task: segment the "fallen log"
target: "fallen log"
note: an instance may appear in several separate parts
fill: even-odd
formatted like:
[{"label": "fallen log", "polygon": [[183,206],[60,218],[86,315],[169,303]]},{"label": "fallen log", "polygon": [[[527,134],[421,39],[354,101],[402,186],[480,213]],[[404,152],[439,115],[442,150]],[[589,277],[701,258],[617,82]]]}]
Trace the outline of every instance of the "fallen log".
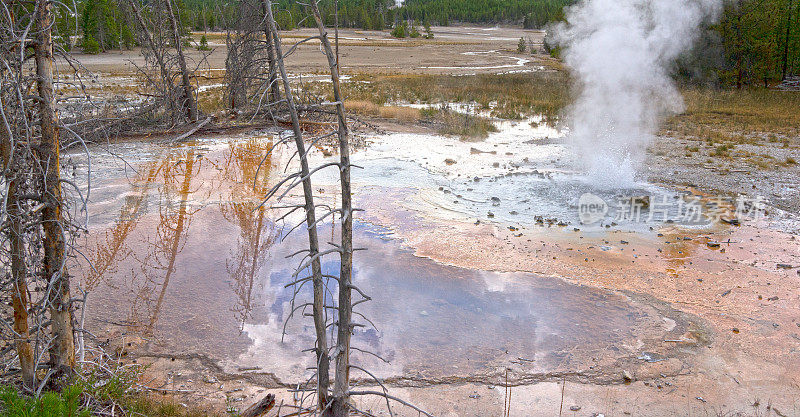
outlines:
[{"label": "fallen log", "polygon": [[207,124],[212,121],[212,117],[209,116],[203,121],[199,123],[193,128],[187,132],[179,136],[172,140],[173,144],[175,142],[179,142],[187,138],[195,133],[200,129]]},{"label": "fallen log", "polygon": [[274,407],[275,403],[275,398],[274,394],[268,394],[258,402],[249,407],[245,411],[240,414],[241,417],[258,417],[262,416],[268,412]]}]

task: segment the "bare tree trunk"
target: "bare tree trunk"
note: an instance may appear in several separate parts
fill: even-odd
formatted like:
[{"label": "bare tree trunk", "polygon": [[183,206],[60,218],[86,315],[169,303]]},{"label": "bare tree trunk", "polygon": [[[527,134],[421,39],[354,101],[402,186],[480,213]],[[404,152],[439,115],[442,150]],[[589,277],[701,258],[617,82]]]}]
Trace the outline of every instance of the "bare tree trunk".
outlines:
[{"label": "bare tree trunk", "polygon": [[186,114],[189,120],[193,122],[197,121],[198,117],[197,105],[195,100],[186,62],[182,47],[180,32],[180,26],[172,5],[171,0],[164,0],[167,6],[167,10],[169,14],[174,36],[174,40],[176,51],[176,55],[181,73],[184,103]]},{"label": "bare tree trunk", "polygon": [[787,76],[788,64],[788,55],[790,38],[791,20],[793,0],[788,0],[787,8],[786,13],[787,14],[786,19],[785,42],[783,54],[782,73],[782,80],[785,80]]},{"label": "bare tree trunk", "polygon": [[265,23],[264,28],[267,45],[267,54],[269,75],[270,91],[271,89],[269,101],[273,103],[280,100],[280,92],[277,77],[275,46],[275,37],[272,33],[264,1],[262,0],[262,7],[265,18]]},{"label": "bare tree trunk", "polygon": [[29,305],[27,283],[27,269],[25,261],[24,245],[22,237],[22,228],[16,182],[13,171],[8,175],[10,168],[12,150],[10,132],[3,126],[0,130],[0,149],[3,161],[3,171],[7,173],[6,180],[8,184],[6,200],[6,215],[11,225],[7,232],[10,244],[11,270],[13,285],[11,297],[14,316],[13,329],[15,333],[15,345],[20,363],[23,386],[28,389],[33,389],[35,385],[35,366],[34,357],[29,339],[29,330],[28,311]]},{"label": "bare tree trunk", "polygon": [[57,117],[55,110],[53,79],[53,49],[51,27],[53,23],[49,0],[40,0],[37,4],[35,17],[38,33],[35,48],[35,54],[41,135],[39,150],[40,163],[44,166],[43,189],[45,207],[43,211],[44,246],[44,274],[50,285],[48,299],[50,310],[53,341],[50,350],[51,365],[61,373],[69,373],[74,368],[75,362],[74,340],[70,299],[69,277],[65,263],[65,245],[61,205],[63,200],[60,183],[60,162]]},{"label": "bare tree trunk", "polygon": [[350,175],[350,161],[348,135],[344,106],[340,90],[337,56],[332,49],[324,23],[316,1],[311,1],[310,5],[319,30],[321,42],[328,61],[334,93],[338,123],[338,137],[340,152],[341,212],[341,260],[339,282],[338,319],[336,369],[333,393],[332,411],[334,416],[339,417],[347,416],[349,412],[349,359],[350,349],[352,306],[351,296],[353,247],[352,238],[352,209]]},{"label": "bare tree trunk", "polygon": [[281,44],[273,14],[270,0],[262,0],[266,14],[266,20],[273,38],[273,42],[276,54],[276,63],[282,79],[288,108],[290,113],[295,141],[299,156],[301,168],[300,174],[303,179],[303,189],[305,200],[305,209],[309,243],[309,256],[311,260],[314,299],[313,304],[313,312],[317,346],[315,347],[317,360],[318,406],[323,410],[328,410],[329,363],[324,304],[324,287],[319,256],[319,244],[316,225],[315,207],[313,197],[313,193],[305,147],[288,76],[284,64]]},{"label": "bare tree trunk", "polygon": [[137,0],[128,0],[134,12],[137,21],[149,45],[149,47],[153,49],[153,54],[158,64],[162,79],[165,83],[170,78],[169,73],[161,51],[158,51],[155,41],[142,16],[141,12],[136,3]]},{"label": "bare tree trunk", "polygon": [[25,260],[24,245],[22,237],[21,213],[17,196],[16,181],[12,179],[9,183],[7,199],[7,215],[11,223],[9,234],[12,278],[13,278],[12,303],[14,314],[14,320],[13,329],[15,333],[15,343],[20,365],[22,379],[24,387],[31,390],[35,388],[35,361],[29,338],[29,329],[28,312],[29,304],[27,283],[26,279],[27,271]]},{"label": "bare tree trunk", "polygon": [[277,80],[278,74],[277,74],[275,50],[275,37],[268,29],[267,34],[267,39],[268,69],[270,73],[269,81],[271,86],[271,102],[275,102],[279,101],[281,96],[279,86]]}]

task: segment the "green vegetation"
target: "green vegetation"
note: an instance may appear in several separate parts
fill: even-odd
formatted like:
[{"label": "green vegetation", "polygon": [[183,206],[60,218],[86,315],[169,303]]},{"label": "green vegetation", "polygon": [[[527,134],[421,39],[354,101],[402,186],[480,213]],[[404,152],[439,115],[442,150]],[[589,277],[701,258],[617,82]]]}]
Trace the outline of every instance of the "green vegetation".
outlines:
[{"label": "green vegetation", "polygon": [[205,34],[203,34],[200,39],[199,43],[197,47],[197,50],[202,51],[208,51],[212,49],[209,47],[207,39]]},{"label": "green vegetation", "polygon": [[796,0],[730,0],[725,2],[725,7],[719,23],[709,27],[695,49],[680,60],[676,75],[684,81],[695,83],[699,82],[741,88],[746,85],[768,86],[783,79],[787,75],[800,73],[800,2]]},{"label": "green vegetation", "polygon": [[82,46],[85,53],[96,53],[110,49],[131,48],[135,43],[133,32],[128,26],[125,16],[120,10],[116,1],[112,0],[86,0],[79,5],[82,7],[80,23],[80,27],[83,38]]},{"label": "green vegetation", "polygon": [[[490,111],[491,116],[506,119],[519,119],[525,116],[542,114],[547,122],[557,122],[559,115],[570,99],[569,78],[563,71],[497,75],[487,74],[468,76],[428,75],[358,75],[354,81],[369,81],[369,83],[349,82],[342,84],[342,94],[346,99],[346,111],[361,115],[408,122],[423,122],[435,128],[439,133],[460,136],[466,139],[483,138],[494,129],[490,119],[474,115],[467,115],[436,106],[442,103],[477,103],[479,108]],[[318,83],[307,83],[302,87],[311,93],[330,99],[328,90]],[[422,110],[396,104],[409,102],[433,105]]]},{"label": "green vegetation", "polygon": [[407,35],[407,29],[406,24],[407,23],[403,22],[398,24],[396,24],[391,33],[392,36],[396,38],[405,38]]},{"label": "green vegetation", "polygon": [[395,120],[400,122],[409,123],[423,122],[428,125],[433,126],[439,134],[458,136],[466,140],[484,139],[490,132],[496,131],[496,128],[488,118],[474,115],[459,113],[443,107],[434,106],[421,109],[406,106],[388,105],[379,105],[370,101],[356,100],[349,100],[346,104],[348,111],[354,114]]},{"label": "green vegetation", "polygon": [[0,390],[0,412],[6,417],[89,417],[92,413],[82,407],[81,397],[83,392],[80,387],[72,386],[65,389],[60,393],[52,392],[45,392],[38,398],[27,397],[21,396],[16,388],[9,386],[2,386]]},{"label": "green vegetation", "polygon": [[488,133],[498,131],[489,119],[483,117],[460,113],[441,108],[430,117],[431,120],[438,121],[440,125],[438,131],[443,134],[450,135],[459,136],[465,139],[482,139],[486,137]]},{"label": "green vegetation", "polygon": [[[374,30],[383,30],[393,27],[404,21],[414,21],[445,26],[456,22],[494,24],[500,23],[515,24],[522,24],[527,28],[541,28],[551,21],[563,19],[563,7],[577,0],[406,0],[402,7],[396,8],[394,0],[339,0],[338,22],[341,27],[350,27]],[[233,17],[238,9],[237,3],[220,0],[186,0],[187,22],[194,30],[203,31],[227,28],[227,22],[234,22]],[[313,26],[314,22],[305,8],[291,0],[277,0],[275,8],[275,15],[279,28],[290,30],[300,26]],[[319,6],[326,24],[332,26],[335,20],[334,1],[322,1]],[[408,30],[407,37],[412,33]]]},{"label": "green vegetation", "polygon": [[424,38],[427,39],[433,39],[434,37],[431,27],[429,23],[425,22],[424,25],[425,34]]},{"label": "green vegetation", "polygon": [[[8,385],[0,386],[0,415],[8,417],[88,417],[94,415],[109,415],[155,417],[203,417],[218,416],[215,412],[194,407],[185,407],[169,399],[154,398],[137,388],[135,381],[139,374],[129,368],[117,368],[118,374],[110,377],[104,371],[102,376],[92,372],[76,377],[71,384],[65,386],[58,391],[45,391],[37,398],[21,394],[17,387]],[[102,410],[103,414],[96,413]]]},{"label": "green vegetation", "polygon": [[575,2],[575,0],[406,0],[402,7],[396,11],[399,18],[431,21],[441,25],[448,25],[452,22],[462,22],[494,24],[499,23],[524,23],[526,28],[540,28],[550,21],[558,20],[563,18],[563,7]]}]

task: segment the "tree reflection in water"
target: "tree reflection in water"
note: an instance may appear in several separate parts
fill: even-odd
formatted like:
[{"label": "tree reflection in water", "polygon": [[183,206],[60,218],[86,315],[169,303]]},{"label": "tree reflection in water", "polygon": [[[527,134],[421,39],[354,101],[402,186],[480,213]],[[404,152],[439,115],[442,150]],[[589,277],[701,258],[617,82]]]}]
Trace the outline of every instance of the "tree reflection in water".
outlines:
[{"label": "tree reflection in water", "polygon": [[[251,316],[258,272],[264,265],[270,248],[278,236],[267,209],[258,205],[268,186],[272,161],[262,159],[272,145],[272,141],[257,138],[244,141],[230,141],[223,151],[205,158],[195,144],[189,143],[168,149],[145,165],[131,185],[132,192],[127,195],[116,220],[86,251],[93,267],[84,267],[82,285],[91,291],[104,285],[114,293],[113,299],[128,306],[127,316],[122,322],[128,329],[141,331],[143,335],[152,335],[158,323],[171,280],[185,273],[177,265],[188,239],[193,217],[201,211],[219,210],[219,214],[238,230],[237,242],[225,264],[236,301],[231,308],[240,329]],[[198,230],[197,239],[212,240],[217,230]],[[158,206],[158,216],[148,214],[148,207]],[[219,198],[219,205],[207,203]]]}]

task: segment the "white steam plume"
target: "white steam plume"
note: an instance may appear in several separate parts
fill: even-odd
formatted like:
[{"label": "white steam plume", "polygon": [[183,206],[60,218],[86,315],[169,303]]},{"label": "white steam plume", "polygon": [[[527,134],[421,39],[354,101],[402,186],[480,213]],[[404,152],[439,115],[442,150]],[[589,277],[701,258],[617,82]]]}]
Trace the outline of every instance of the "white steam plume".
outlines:
[{"label": "white steam plume", "polygon": [[643,150],[654,137],[662,120],[670,114],[682,111],[683,101],[669,74],[669,69],[681,52],[690,47],[697,38],[701,24],[707,19],[715,17],[721,6],[721,0],[584,0],[566,10],[567,22],[555,27],[554,35],[556,42],[564,48],[564,59],[580,83],[580,95],[569,111],[572,138],[590,175],[599,185],[626,186],[633,184],[635,171],[643,156]]}]

